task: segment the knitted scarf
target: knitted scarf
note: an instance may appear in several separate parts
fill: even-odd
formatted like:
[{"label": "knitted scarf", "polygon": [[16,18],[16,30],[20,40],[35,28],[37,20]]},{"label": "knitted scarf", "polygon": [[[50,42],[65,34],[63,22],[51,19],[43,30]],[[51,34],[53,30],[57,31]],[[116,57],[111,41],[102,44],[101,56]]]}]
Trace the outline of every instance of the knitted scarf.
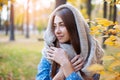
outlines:
[{"label": "knitted scarf", "polygon": [[[96,63],[100,64],[101,62],[101,58],[103,55],[103,51],[99,44],[97,40],[95,40],[95,38],[89,34],[89,27],[82,15],[76,8],[69,4],[65,4],[63,5],[62,5],[55,9],[50,16],[48,23],[48,25],[46,31],[44,35],[45,46],[43,50],[42,49],[42,54],[45,56],[47,56],[46,51],[47,48],[49,48],[49,46],[54,46],[53,42],[57,39],[56,38],[53,32],[52,31],[52,22],[53,16],[57,10],[58,10],[65,7],[70,9],[72,11],[75,18],[76,26],[77,24],[77,29],[80,41],[81,51],[80,55],[85,59],[85,63],[82,69],[80,70],[85,73],[85,75],[90,77],[93,76],[94,73],[88,71],[87,68],[91,65]],[[73,48],[70,44],[60,44],[60,47],[64,49],[67,53],[71,60],[76,54]],[[77,73],[81,76],[80,72]]]}]

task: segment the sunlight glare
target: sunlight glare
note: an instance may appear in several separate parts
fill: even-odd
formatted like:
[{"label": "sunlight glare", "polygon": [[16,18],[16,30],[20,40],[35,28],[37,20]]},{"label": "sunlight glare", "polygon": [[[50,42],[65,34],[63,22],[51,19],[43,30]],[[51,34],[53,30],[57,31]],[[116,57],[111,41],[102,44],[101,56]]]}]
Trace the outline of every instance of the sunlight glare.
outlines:
[{"label": "sunlight glare", "polygon": [[5,6],[7,5],[3,6],[3,11],[1,13],[1,17],[3,20],[7,20],[7,6]]},{"label": "sunlight glare", "polygon": [[48,0],[41,0],[41,6],[47,8],[51,7],[50,6],[50,1]]},{"label": "sunlight glare", "polygon": [[19,4],[23,4],[27,2],[27,0],[17,0],[15,1]]}]

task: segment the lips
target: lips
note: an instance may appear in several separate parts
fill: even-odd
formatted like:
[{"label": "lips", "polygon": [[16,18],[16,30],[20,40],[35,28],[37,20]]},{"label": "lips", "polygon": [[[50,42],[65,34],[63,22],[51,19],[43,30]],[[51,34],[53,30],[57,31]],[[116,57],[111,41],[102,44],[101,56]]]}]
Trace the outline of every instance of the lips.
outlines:
[{"label": "lips", "polygon": [[64,37],[62,36],[57,36],[58,39],[62,39]]}]

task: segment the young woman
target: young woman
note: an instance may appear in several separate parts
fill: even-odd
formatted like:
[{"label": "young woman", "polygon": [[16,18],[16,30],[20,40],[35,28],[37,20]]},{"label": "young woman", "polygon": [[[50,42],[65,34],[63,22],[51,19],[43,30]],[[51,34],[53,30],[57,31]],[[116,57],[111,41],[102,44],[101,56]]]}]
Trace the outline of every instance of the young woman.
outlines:
[{"label": "young woman", "polygon": [[36,77],[36,80],[96,80],[99,78],[97,77],[93,77],[97,74],[88,71],[87,68],[91,65],[95,63],[101,64],[102,63],[100,59],[103,55],[103,53],[102,49],[99,45],[97,41],[89,34],[89,29],[87,24],[82,16],[78,10],[71,5],[65,4],[64,4],[55,9],[51,15],[46,32],[45,33],[44,39],[45,41],[45,47],[42,52],[43,54],[42,58],[38,66],[38,73]]}]

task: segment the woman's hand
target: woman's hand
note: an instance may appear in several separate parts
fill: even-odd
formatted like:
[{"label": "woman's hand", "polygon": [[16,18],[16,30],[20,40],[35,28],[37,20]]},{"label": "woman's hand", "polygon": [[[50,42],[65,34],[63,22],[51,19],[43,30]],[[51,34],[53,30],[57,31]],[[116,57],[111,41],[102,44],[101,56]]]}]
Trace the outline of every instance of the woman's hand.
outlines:
[{"label": "woman's hand", "polygon": [[51,48],[47,50],[47,56],[48,54],[47,58],[54,61],[59,64],[61,65],[65,64],[63,63],[69,61],[68,55],[67,54],[63,49],[54,47],[49,47]]},{"label": "woman's hand", "polygon": [[64,80],[65,78],[65,76],[61,67],[60,68],[58,72],[53,79],[54,80]]},{"label": "woman's hand", "polygon": [[84,61],[83,57],[79,56],[81,55],[76,55],[71,61],[72,65],[74,69],[74,71],[78,71],[81,70],[82,66],[83,68]]},{"label": "woman's hand", "polygon": [[60,64],[61,67],[66,78],[68,76],[73,72],[74,72],[73,66],[72,65],[69,59],[67,54],[64,50],[60,48],[50,47],[51,48],[47,51],[48,53],[46,54],[48,54],[47,58],[54,61],[59,64]]}]

